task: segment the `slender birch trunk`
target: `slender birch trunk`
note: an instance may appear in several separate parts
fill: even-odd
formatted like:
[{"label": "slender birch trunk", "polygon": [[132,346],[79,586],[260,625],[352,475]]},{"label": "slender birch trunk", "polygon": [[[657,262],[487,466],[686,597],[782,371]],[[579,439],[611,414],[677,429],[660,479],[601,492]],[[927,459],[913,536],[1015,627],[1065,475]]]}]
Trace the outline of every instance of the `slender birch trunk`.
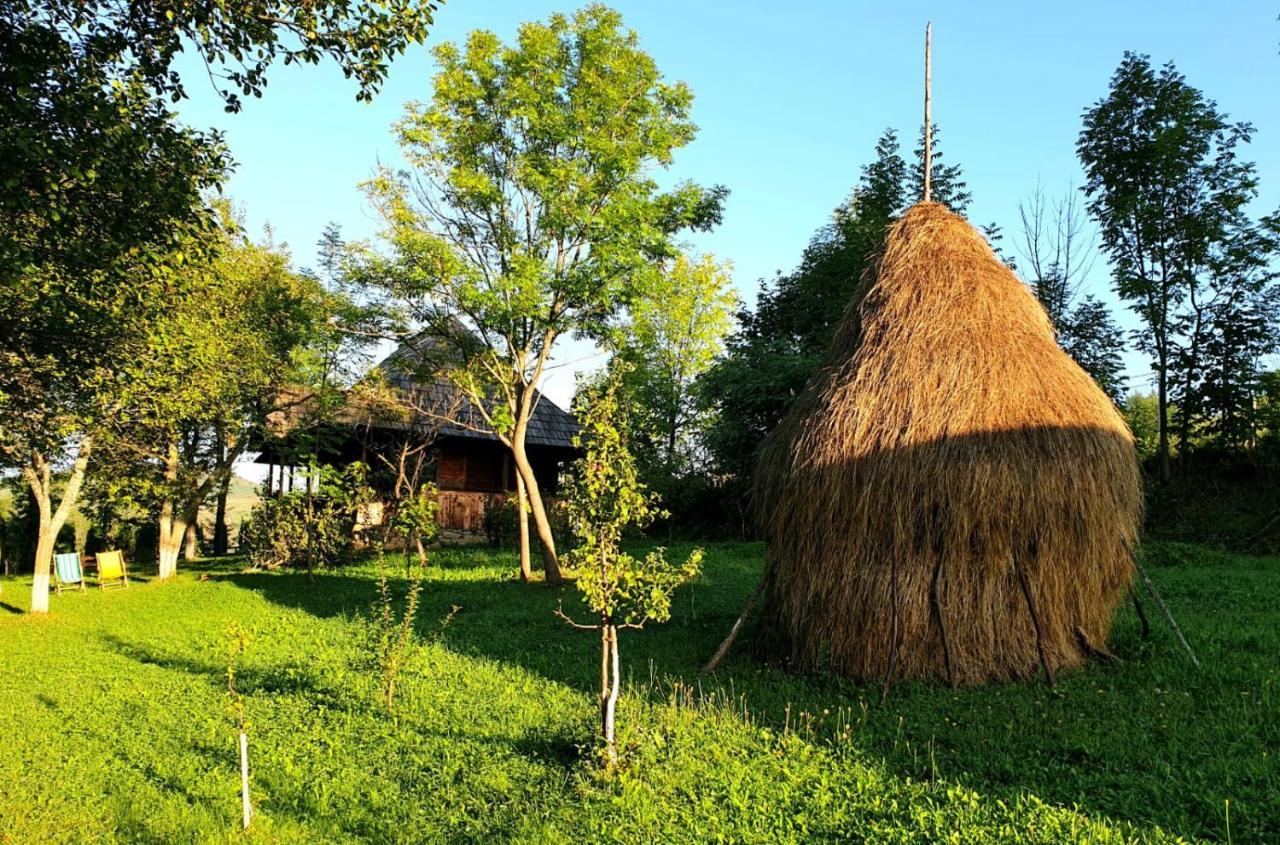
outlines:
[{"label": "slender birch trunk", "polygon": [[179,456],[177,444],[172,441],[169,446],[164,477],[168,488],[165,493],[159,517],[158,532],[158,578],[162,580],[176,575],[178,558],[185,536],[187,526],[179,514],[174,502],[179,465]]},{"label": "slender birch trunk", "polygon": [[601,735],[604,742],[607,763],[610,768],[616,765],[618,758],[616,744],[616,708],[619,691],[619,660],[617,640],[617,627],[606,618],[602,616],[601,631],[602,640],[601,663],[601,690],[600,701],[601,723]]}]

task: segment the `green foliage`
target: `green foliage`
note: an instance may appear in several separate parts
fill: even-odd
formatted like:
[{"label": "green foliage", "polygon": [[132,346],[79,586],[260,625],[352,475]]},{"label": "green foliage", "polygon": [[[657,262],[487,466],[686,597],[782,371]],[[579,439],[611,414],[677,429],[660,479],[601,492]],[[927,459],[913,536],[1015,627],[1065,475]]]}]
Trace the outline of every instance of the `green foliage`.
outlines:
[{"label": "green foliage", "polygon": [[[1234,842],[1271,842],[1280,837],[1280,763],[1274,750],[1280,631],[1274,623],[1280,559],[1232,556],[1189,544],[1147,543],[1147,566],[1205,663],[1197,673],[1155,617],[1152,641],[1142,641],[1131,608],[1122,606],[1110,645],[1126,662],[1065,674],[1055,690],[1023,683],[960,691],[901,684],[882,708],[878,688],[821,676],[799,676],[756,664],[747,656],[750,630],[714,679],[699,672],[760,576],[762,548],[754,544],[711,544],[701,580],[676,592],[672,620],[627,643],[636,671],[622,693],[620,741],[628,762],[607,782],[577,763],[592,740],[596,674],[593,643],[550,615],[568,588],[531,590],[512,576],[510,555],[477,548],[443,550],[426,573],[418,617],[422,649],[400,672],[395,720],[386,719],[376,676],[351,668],[362,652],[361,623],[352,616],[378,589],[374,562],[308,577],[295,571],[243,574],[233,562],[203,564],[164,587],[55,598],[52,620],[0,613],[0,779],[0,827],[15,843],[36,842],[640,842],[1127,842],[1226,841],[1224,802],[1229,799]],[[236,683],[253,718],[255,827],[240,834],[236,770],[226,708],[226,622],[230,618],[257,633],[237,669]],[[23,606],[27,579],[6,579],[3,602]],[[454,603],[465,605],[436,643],[430,635]],[[408,581],[394,577],[391,588],[401,597]]]},{"label": "green foliage", "polygon": [[436,497],[437,493],[436,486],[430,482],[420,485],[413,495],[397,502],[391,521],[392,529],[407,541],[426,543],[434,539],[439,529],[437,518],[439,507]]},{"label": "green foliage", "polygon": [[143,4],[96,0],[59,0],[37,3],[16,0],[5,5],[5,13],[35,32],[89,58],[113,79],[133,78],[160,97],[178,101],[186,96],[182,78],[173,64],[176,56],[188,50],[197,54],[208,70],[208,78],[225,101],[228,112],[240,110],[240,94],[261,97],[269,68],[277,59],[285,64],[317,64],[326,58],[335,62],[347,77],[357,79],[357,100],[370,100],[385,77],[390,60],[425,38],[438,3],[418,0],[310,2],[303,4],[266,0],[218,0],[211,2],[164,0]]},{"label": "green foliage", "polygon": [[738,302],[728,265],[716,263],[710,254],[694,260],[682,254],[665,268],[645,295],[632,304],[620,358],[631,365],[626,377],[628,423],[646,484],[666,487],[671,479],[696,469],[696,448],[706,414],[694,390],[695,382],[724,350],[724,338],[730,330]]},{"label": "green foliage", "polygon": [[1280,455],[1266,447],[1250,452],[1204,448],[1198,449],[1190,467],[1165,484],[1148,486],[1146,530],[1148,536],[1169,540],[1196,542],[1203,545],[1248,554],[1280,554],[1280,487],[1275,484]]},{"label": "green foliage", "polygon": [[253,635],[236,621],[228,625],[225,636],[228,644],[225,674],[226,689],[229,709],[239,731],[244,732],[247,727],[244,696],[236,687],[235,682],[238,668],[242,663]]},{"label": "green foliage", "polygon": [[482,523],[488,545],[492,548],[512,548],[517,541],[519,528],[517,523],[518,517],[516,497],[508,495],[488,495],[485,499]]},{"label": "green foliage", "polygon": [[403,318],[439,341],[441,353],[423,364],[435,375],[443,368],[469,395],[497,397],[489,424],[503,437],[515,434],[533,400],[532,390],[558,337],[571,332],[597,338],[610,334],[614,316],[643,294],[655,277],[656,262],[675,255],[674,234],[718,223],[722,190],[705,190],[686,182],[662,192],[652,170],[671,165],[674,152],[694,139],[695,128],[688,116],[693,96],[684,83],[668,83],[615,11],[594,4],[570,16],[554,14],[546,22],[522,24],[514,45],[504,45],[492,32],[474,31],[462,46],[446,42],[433,51],[439,67],[429,104],[411,104],[395,131],[412,172],[381,171],[365,188],[385,222],[391,257],[363,254],[363,279],[384,289],[403,310]]},{"label": "green foliage", "polygon": [[389,59],[425,36],[435,4],[401,0],[388,3],[171,2],[122,3],[109,0],[39,3],[16,0],[0,5],[0,158],[6,165],[0,211],[0,331],[7,341],[0,353],[0,454],[8,465],[32,463],[34,491],[42,467],[70,448],[87,459],[92,441],[85,429],[116,414],[119,370],[132,359],[127,340],[156,335],[150,322],[192,295],[184,269],[207,246],[201,239],[216,219],[202,197],[222,182],[229,164],[218,133],[203,134],[179,126],[163,100],[181,100],[185,92],[173,59],[184,50],[197,54],[224,97],[230,111],[239,107],[237,93],[261,95],[267,69],[274,61],[314,63],[327,56],[359,81],[359,98],[369,98],[385,74]]},{"label": "green foliage", "polygon": [[370,614],[367,625],[367,651],[370,656],[369,662],[377,673],[382,703],[389,715],[394,713],[396,685],[405,662],[411,657],[418,643],[414,629],[414,622],[418,610],[422,586],[420,570],[410,572],[403,609],[398,618],[387,576],[384,558],[380,552],[377,557],[378,577],[378,594],[370,606]]},{"label": "green foliage", "polygon": [[252,566],[263,569],[338,566],[351,562],[356,554],[355,528],[360,506],[369,500],[369,492],[365,484],[365,468],[358,462],[338,470],[328,466],[317,467],[312,470],[316,491],[298,490],[263,499],[241,527],[240,545]]},{"label": "green foliage", "polygon": [[1152,394],[1131,393],[1125,400],[1122,409],[1126,422],[1134,436],[1139,459],[1144,462],[1155,456],[1157,452],[1159,431],[1158,405],[1156,396]]},{"label": "green foliage", "polygon": [[574,467],[573,477],[565,496],[571,529],[578,542],[565,557],[566,570],[574,579],[588,609],[599,617],[603,626],[641,627],[648,621],[663,622],[669,618],[673,590],[697,576],[702,557],[702,549],[695,549],[682,565],[667,562],[663,548],[653,549],[640,559],[628,553],[621,544],[626,531],[646,528],[659,513],[654,496],[639,482],[634,459],[629,450],[619,393],[628,367],[619,364],[604,382],[582,391],[576,414],[582,430],[574,442],[585,451]]},{"label": "green foliage", "polygon": [[191,256],[182,247],[210,224],[200,194],[221,182],[226,165],[218,140],[176,126],[172,115],[135,79],[113,79],[93,58],[61,40],[56,32],[31,23],[25,14],[33,4],[17,3],[0,8],[0,159],[7,163],[0,205],[0,332],[6,342],[0,353],[0,449],[15,457],[27,450],[59,451],[91,421],[109,415],[101,400],[108,397],[120,369],[130,360],[120,342],[146,329],[173,297],[184,293],[180,271]]},{"label": "green foliage", "polygon": [[1114,401],[1120,402],[1125,393],[1127,381],[1124,375],[1124,364],[1122,354],[1124,347],[1124,333],[1112,316],[1106,304],[1091,296],[1085,296],[1060,323],[1059,339],[1063,348],[1099,385]]}]

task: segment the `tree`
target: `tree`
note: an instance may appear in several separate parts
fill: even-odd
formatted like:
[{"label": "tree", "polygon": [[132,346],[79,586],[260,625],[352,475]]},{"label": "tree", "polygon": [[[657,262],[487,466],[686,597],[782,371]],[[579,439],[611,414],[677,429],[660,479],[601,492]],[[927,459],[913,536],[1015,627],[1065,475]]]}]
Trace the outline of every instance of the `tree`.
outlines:
[{"label": "tree", "polygon": [[[963,177],[962,168],[958,165],[944,163],[939,141],[940,131],[936,123],[932,125],[931,140],[931,199],[961,214],[969,206],[972,196]],[[902,195],[908,206],[923,197],[924,182],[925,140],[922,126],[914,153],[915,166],[906,171],[907,181]]]},{"label": "tree", "polygon": [[607,379],[584,392],[576,410],[583,428],[576,444],[585,450],[567,497],[571,527],[579,542],[565,557],[566,569],[571,573],[589,611],[598,619],[592,624],[579,623],[559,608],[557,614],[576,629],[599,631],[601,639],[600,733],[608,766],[616,765],[615,716],[621,681],[618,641],[619,630],[642,628],[648,622],[663,622],[669,618],[673,591],[696,576],[701,565],[702,549],[694,550],[683,564],[673,565],[666,560],[663,548],[653,550],[638,559],[621,548],[625,531],[645,528],[658,514],[654,498],[638,480],[635,462],[627,444],[627,433],[619,396],[626,365],[619,365]]},{"label": "tree", "polygon": [[241,109],[240,95],[262,96],[268,69],[278,60],[286,64],[317,64],[326,58],[336,63],[347,78],[356,78],[358,100],[372,100],[387,72],[389,61],[425,38],[438,3],[409,0],[352,3],[348,0],[296,3],[279,0],[222,0],[216,3],[197,3],[184,0],[132,3],[115,0],[57,0],[35,3],[28,0],[7,0],[2,12],[7,25],[60,41],[66,50],[88,57],[115,79],[135,78],[160,97],[177,101],[187,96],[183,81],[173,64],[175,58],[189,49],[204,63],[209,78],[230,112]]},{"label": "tree", "polygon": [[[53,540],[75,501],[94,448],[93,424],[111,413],[123,339],[145,332],[149,320],[182,294],[176,269],[190,256],[177,247],[209,227],[213,219],[201,193],[219,184],[228,165],[217,133],[200,134],[178,126],[163,102],[185,94],[172,59],[187,46],[228,83],[221,88],[230,110],[239,107],[235,92],[261,94],[267,68],[275,60],[315,62],[328,55],[359,80],[361,96],[370,96],[386,71],[386,59],[424,35],[432,5],[397,1],[387,6],[345,3],[128,3],[109,1],[38,3],[15,0],[0,4],[0,158],[7,166],[0,203],[0,334],[7,342],[0,354],[0,453],[22,472],[39,509],[32,612],[46,612]],[[51,484],[56,466],[69,467],[62,500],[55,502]]]},{"label": "tree", "polygon": [[1185,430],[1197,425],[1222,447],[1240,449],[1254,444],[1260,422],[1257,413],[1259,397],[1265,392],[1263,361],[1280,346],[1280,285],[1276,284],[1277,274],[1271,259],[1280,252],[1280,217],[1264,219],[1260,225],[1241,225],[1211,258],[1213,295],[1202,307],[1205,326],[1202,353],[1202,372],[1198,375],[1196,392],[1181,391],[1188,401],[1194,396],[1196,405],[1179,415]]},{"label": "tree", "polygon": [[231,477],[235,461],[263,432],[268,416],[290,397],[286,389],[305,384],[307,360],[329,332],[333,301],[315,280],[290,272],[287,255],[269,241],[258,245],[246,238],[224,203],[218,242],[207,251],[217,257],[189,265],[184,272],[187,295],[151,325],[147,335],[131,338],[127,348],[133,363],[124,370],[120,384],[120,409],[102,429],[106,461],[121,487],[158,514],[160,579],[173,575],[188,532],[193,531],[201,504]]},{"label": "tree", "polygon": [[521,26],[515,46],[503,45],[492,32],[474,31],[463,48],[448,43],[434,50],[439,69],[430,105],[412,104],[396,130],[411,171],[396,173],[383,169],[366,189],[385,222],[391,257],[364,256],[366,277],[388,292],[423,336],[433,337],[440,354],[427,363],[434,377],[443,372],[470,398],[490,429],[511,451],[542,544],[548,581],[560,579],[551,527],[524,443],[541,381],[558,339],[568,333],[599,340],[611,334],[615,315],[646,295],[661,262],[674,256],[673,235],[688,228],[706,228],[718,222],[723,192],[684,183],[664,193],[652,176],[653,168],[670,166],[674,151],[692,141],[696,131],[688,115],[693,95],[683,83],[667,83],[616,12],[595,4],[575,13]]},{"label": "tree", "polygon": [[1125,400],[1122,406],[1123,415],[1134,437],[1139,460],[1145,461],[1157,455],[1159,440],[1158,400],[1154,394],[1131,393]]},{"label": "tree", "polygon": [[[46,612],[54,541],[77,499],[94,447],[92,423],[109,413],[112,389],[124,359],[121,340],[144,329],[166,298],[178,291],[174,273],[186,257],[174,247],[204,227],[198,194],[219,181],[225,165],[215,140],[176,126],[169,112],[135,79],[113,80],[92,58],[72,49],[52,32],[30,24],[11,6],[0,9],[0,155],[8,167],[0,202],[0,330],[6,344],[0,352],[0,448],[9,464],[19,467],[39,512],[31,611]],[[59,502],[52,486],[57,467],[69,474]]]},{"label": "tree", "polygon": [[1124,396],[1127,384],[1123,371],[1124,332],[1115,322],[1107,305],[1090,295],[1079,301],[1061,324],[1058,336],[1062,348],[1091,376],[1113,401],[1119,403]]},{"label": "tree", "polygon": [[691,468],[696,429],[706,415],[694,391],[695,382],[724,350],[724,340],[738,305],[728,266],[716,263],[710,254],[693,261],[681,254],[655,281],[647,297],[632,304],[620,358],[629,363],[626,387],[632,419],[630,426],[651,478],[658,471],[668,480]]},{"label": "tree", "polygon": [[1206,413],[1204,383],[1207,356],[1214,356],[1233,385],[1257,368],[1236,351],[1259,348],[1251,332],[1238,336],[1231,329],[1245,312],[1258,313],[1274,276],[1265,270],[1277,246],[1268,229],[1247,218],[1246,205],[1258,194],[1254,165],[1238,160],[1238,146],[1249,141],[1254,130],[1248,123],[1233,123],[1179,73],[1172,63],[1153,70],[1148,57],[1128,52],[1112,79],[1109,94],[1087,110],[1076,148],[1088,178],[1083,188],[1090,210],[1100,227],[1103,248],[1110,259],[1114,290],[1145,323],[1135,337],[1140,349],[1151,355],[1156,376],[1159,431],[1157,454],[1162,480],[1170,478],[1170,405],[1179,405],[1180,454],[1185,459],[1194,422]]},{"label": "tree", "polygon": [[1079,298],[1093,263],[1095,239],[1086,230],[1087,218],[1071,189],[1058,201],[1049,201],[1038,184],[1030,198],[1019,203],[1021,234],[1017,247],[1027,266],[1027,279],[1050,318],[1060,345],[1118,404],[1126,391],[1123,364],[1124,335],[1106,305],[1091,295]]}]

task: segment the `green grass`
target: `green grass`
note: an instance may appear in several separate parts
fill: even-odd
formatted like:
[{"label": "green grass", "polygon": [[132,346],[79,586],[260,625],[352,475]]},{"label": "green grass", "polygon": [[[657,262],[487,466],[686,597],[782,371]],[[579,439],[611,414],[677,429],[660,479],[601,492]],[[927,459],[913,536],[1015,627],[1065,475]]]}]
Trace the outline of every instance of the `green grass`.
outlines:
[{"label": "green grass", "polygon": [[[824,676],[796,677],[756,665],[740,647],[715,680],[696,671],[727,629],[759,572],[758,545],[711,546],[703,579],[679,593],[672,622],[622,638],[622,657],[633,679],[619,708],[626,763],[613,779],[602,776],[591,760],[597,642],[552,617],[556,603],[574,593],[516,582],[511,557],[476,550],[439,552],[425,586],[420,630],[435,638],[406,669],[396,721],[378,709],[375,678],[359,670],[359,613],[375,595],[370,566],[322,574],[243,574],[227,563],[190,568],[172,584],[140,583],[128,591],[54,597],[50,618],[24,617],[28,579],[4,581],[0,622],[0,842],[240,842],[236,737],[224,690],[226,625],[236,619],[256,632],[238,683],[247,696],[256,818],[249,842],[760,842],[869,841],[1025,842],[1227,840],[1242,843],[1280,840],[1280,630],[1280,560],[1227,555],[1188,545],[1158,544],[1148,550],[1152,572],[1205,663],[1193,672],[1158,619],[1152,640],[1141,641],[1131,609],[1123,607],[1111,646],[1126,662],[1067,674],[1057,686],[1011,685],[964,692],[902,684],[881,708],[877,688]],[[454,603],[463,608],[443,631],[438,623]]]}]

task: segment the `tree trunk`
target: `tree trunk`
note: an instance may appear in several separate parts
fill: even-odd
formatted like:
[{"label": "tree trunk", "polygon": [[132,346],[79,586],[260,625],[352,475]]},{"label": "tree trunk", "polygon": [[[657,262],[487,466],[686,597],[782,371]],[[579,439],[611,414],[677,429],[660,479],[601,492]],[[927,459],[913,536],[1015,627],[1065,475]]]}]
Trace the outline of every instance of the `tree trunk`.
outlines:
[{"label": "tree trunk", "polygon": [[30,462],[21,470],[37,503],[39,518],[33,573],[31,613],[47,613],[49,608],[49,590],[54,549],[57,537],[77,498],[83,481],[93,442],[90,436],[84,436],[61,500],[55,511],[52,506],[52,472],[48,460],[38,452],[32,452]]},{"label": "tree trunk", "polygon": [[604,744],[607,763],[609,768],[613,768],[617,762],[616,733],[616,707],[619,691],[619,661],[617,641],[617,626],[602,620],[601,631],[602,638],[600,711],[601,715],[601,734]]},{"label": "tree trunk", "polygon": [[513,442],[512,450],[517,472],[523,479],[535,526],[542,548],[543,559],[547,582],[551,584],[559,584],[563,579],[558,563],[554,538],[535,475],[525,450],[523,427],[518,426]]},{"label": "tree trunk", "polygon": [[164,477],[168,489],[164,497],[158,521],[158,579],[163,580],[176,575],[178,557],[185,537],[186,525],[179,516],[174,505],[174,488],[177,479],[179,466],[179,454],[177,444],[171,441],[169,447]]},{"label": "tree trunk", "polygon": [[519,562],[521,578],[524,582],[532,581],[532,572],[528,518],[528,508],[527,495],[523,478],[517,473],[516,477],[517,495],[516,505],[518,510],[516,515],[519,539]]},{"label": "tree trunk", "polygon": [[57,532],[50,530],[50,522],[43,512],[45,509],[42,502],[42,512],[36,549],[35,568],[32,590],[30,612],[35,613],[47,613],[49,609],[49,598],[52,560]]},{"label": "tree trunk", "polygon": [[176,575],[178,562],[186,532],[186,523],[174,514],[174,509],[171,502],[166,501],[162,507],[159,523],[158,552],[158,578],[162,580]]},{"label": "tree trunk", "polygon": [[229,551],[229,529],[227,523],[227,502],[230,484],[233,473],[227,471],[219,486],[215,508],[214,529],[212,541],[212,555],[217,556],[226,556]]},{"label": "tree trunk", "polygon": [[1158,363],[1159,370],[1157,374],[1158,386],[1157,390],[1158,408],[1158,446],[1157,450],[1160,478],[1164,482],[1168,482],[1172,476],[1170,457],[1168,421],[1167,364],[1162,354]]},{"label": "tree trunk", "polygon": [[197,519],[193,517],[187,522],[185,531],[183,551],[183,560],[190,562],[196,560],[198,549],[197,524]]}]

